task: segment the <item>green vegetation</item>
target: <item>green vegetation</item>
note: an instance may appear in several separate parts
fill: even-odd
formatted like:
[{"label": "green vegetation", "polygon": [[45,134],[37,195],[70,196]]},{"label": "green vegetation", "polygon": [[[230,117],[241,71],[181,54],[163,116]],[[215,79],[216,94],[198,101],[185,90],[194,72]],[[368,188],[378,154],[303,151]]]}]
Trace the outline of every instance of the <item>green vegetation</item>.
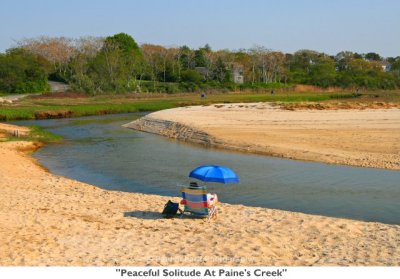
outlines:
[{"label": "green vegetation", "polygon": [[92,95],[129,92],[146,93],[152,92],[173,93],[191,92],[242,91],[282,88],[302,84],[324,87],[335,87],[357,89],[393,89],[400,88],[400,57],[392,57],[384,58],[373,52],[362,54],[344,51],[333,56],[310,50],[301,50],[291,54],[270,50],[260,46],[236,51],[223,50],[213,51],[209,45],[193,50],[186,46],[170,48],[149,44],[138,45],[132,37],[124,32],[104,38],[88,37],[77,39],[43,37],[21,41],[18,48],[10,50],[0,56],[0,92],[14,93],[47,91],[46,78],[67,82],[73,91],[88,93]]},{"label": "green vegetation", "polygon": [[[301,50],[291,55],[257,46],[247,50],[231,51],[225,50],[213,51],[209,45],[194,50],[186,46],[171,48],[148,44],[138,45],[132,37],[124,33],[104,38],[87,37],[76,40],[65,38],[43,38],[25,40],[19,43],[19,47],[7,50],[5,54],[0,54],[0,95],[10,93],[43,92],[48,90],[47,79],[67,82],[74,93],[67,93],[26,98],[13,104],[0,104],[0,120],[36,119],[57,118],[104,114],[146,111],[153,111],[187,105],[206,105],[216,103],[245,102],[315,102],[335,100],[399,101],[399,92],[391,89],[400,88],[400,57],[383,58],[377,53],[360,54],[349,52],[340,52],[335,57],[309,50]],[[208,98],[202,98],[193,92],[206,94]],[[321,92],[322,88],[328,88],[331,93]],[[297,92],[304,89],[309,92]],[[375,91],[384,89],[393,91]]]},{"label": "green vegetation", "polygon": [[53,133],[46,131],[42,128],[39,126],[33,125],[35,126],[29,126],[30,130],[30,134],[27,136],[27,140],[30,141],[38,141],[44,143],[51,143],[58,142],[62,140],[62,137],[58,135],[53,134]]},{"label": "green vegetation", "polygon": [[0,92],[7,93],[20,93],[43,92],[48,91],[49,87],[47,81],[48,72],[47,72],[48,62],[42,57],[28,52],[23,49],[10,49],[4,54],[0,54]]},{"label": "green vegetation", "polygon": [[34,125],[32,126],[28,126],[29,130],[30,128],[30,132],[28,135],[20,136],[14,136],[14,135],[4,138],[5,141],[28,141],[46,143],[54,143],[58,142],[62,140],[62,137],[49,132],[44,130],[44,129],[39,126]]},{"label": "green vegetation", "polygon": [[[310,84],[323,87],[334,86],[339,86],[345,88],[352,87],[374,89],[392,89],[400,87],[400,73],[398,65],[400,62],[400,57],[394,58],[389,58],[385,60],[375,53],[369,53],[362,55],[350,52],[341,52],[334,57],[325,54],[307,50],[297,51],[294,55],[288,55],[288,57],[291,69],[289,73],[289,80],[294,83],[306,84]],[[389,59],[392,63],[388,63]]]},{"label": "green vegetation", "polygon": [[359,98],[361,96],[350,93],[318,93],[279,92],[278,94],[262,93],[250,93],[210,94],[206,98],[202,98],[198,95],[188,94],[160,95],[162,94],[135,94],[103,95],[80,98],[66,97],[58,98],[57,94],[46,96],[28,98],[21,100],[18,104],[6,105],[0,106],[0,120],[4,121],[28,119],[41,119],[52,118],[75,117],[106,114],[148,111],[154,111],[182,106],[193,105],[207,105],[217,103],[260,102],[318,102],[330,100]]}]

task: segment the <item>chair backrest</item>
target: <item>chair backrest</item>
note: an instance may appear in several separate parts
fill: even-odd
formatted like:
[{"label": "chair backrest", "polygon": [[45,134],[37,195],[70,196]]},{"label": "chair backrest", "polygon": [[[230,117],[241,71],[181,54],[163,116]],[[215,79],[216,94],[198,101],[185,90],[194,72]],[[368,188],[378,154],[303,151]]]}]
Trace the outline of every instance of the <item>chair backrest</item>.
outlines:
[{"label": "chair backrest", "polygon": [[205,189],[190,189],[188,188],[185,187],[181,188],[182,193],[182,197],[184,201],[184,210],[193,214],[198,215],[206,216],[209,214],[209,210],[207,202],[207,190]]}]

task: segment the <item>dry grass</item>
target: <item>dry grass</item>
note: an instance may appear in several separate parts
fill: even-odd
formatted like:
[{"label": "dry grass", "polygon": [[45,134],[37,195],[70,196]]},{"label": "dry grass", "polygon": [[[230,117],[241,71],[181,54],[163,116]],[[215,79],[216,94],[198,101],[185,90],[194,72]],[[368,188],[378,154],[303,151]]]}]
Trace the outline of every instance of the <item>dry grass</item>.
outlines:
[{"label": "dry grass", "polygon": [[293,87],[293,91],[298,92],[331,92],[329,93],[338,92],[343,92],[343,89],[339,87],[333,87],[323,88],[315,86],[310,85],[306,85],[298,84]]},{"label": "dry grass", "polygon": [[360,110],[371,109],[383,109],[396,108],[400,108],[400,103],[373,102],[367,102],[363,103],[355,102],[328,102],[324,103],[284,103],[280,104],[280,107],[287,110],[328,110],[351,109],[356,109]]}]

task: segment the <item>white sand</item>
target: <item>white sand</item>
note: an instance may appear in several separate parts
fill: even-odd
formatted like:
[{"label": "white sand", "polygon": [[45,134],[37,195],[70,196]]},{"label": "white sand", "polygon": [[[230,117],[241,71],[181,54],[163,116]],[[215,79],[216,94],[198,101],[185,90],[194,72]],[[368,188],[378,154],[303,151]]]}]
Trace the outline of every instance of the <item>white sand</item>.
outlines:
[{"label": "white sand", "polygon": [[[197,219],[184,218],[162,219],[160,212],[168,197],[101,190],[94,186],[57,176],[47,172],[36,163],[25,151],[37,148],[30,142],[0,142],[0,265],[155,265],[400,265],[400,226],[364,222],[237,205],[221,204],[218,219],[208,222]],[[180,201],[176,196],[173,201]]]},{"label": "white sand", "polygon": [[[159,134],[187,141],[197,142],[224,148],[295,159],[359,166],[393,169],[400,170],[400,109],[396,108],[389,109],[341,110],[304,110],[294,111],[284,110],[265,103],[253,103],[248,104],[233,104],[184,107],[160,111],[150,114],[143,118],[128,124],[128,127]],[[162,121],[170,123],[163,126]]]}]

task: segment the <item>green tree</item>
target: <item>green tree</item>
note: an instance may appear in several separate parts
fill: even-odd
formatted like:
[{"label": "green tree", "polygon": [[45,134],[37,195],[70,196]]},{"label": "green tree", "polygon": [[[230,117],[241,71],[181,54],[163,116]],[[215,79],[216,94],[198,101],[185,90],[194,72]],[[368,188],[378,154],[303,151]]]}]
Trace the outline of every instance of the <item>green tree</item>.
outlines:
[{"label": "green tree", "polygon": [[195,63],[196,67],[207,67],[208,65],[207,59],[205,53],[206,52],[203,48],[199,48],[201,49],[195,50],[194,55]]},{"label": "green tree", "polygon": [[315,51],[309,50],[301,50],[294,53],[290,58],[291,59],[286,63],[290,63],[289,82],[295,83],[312,84],[310,76],[311,69],[318,59],[319,53]]},{"label": "green tree", "polygon": [[180,61],[182,68],[182,69],[186,70],[189,69],[193,69],[195,66],[195,55],[193,51],[187,46],[184,46],[180,47]]},{"label": "green tree", "polygon": [[184,70],[186,71],[182,71],[181,76],[181,80],[184,82],[188,82],[199,83],[203,80],[203,76],[195,70]]},{"label": "green tree", "polygon": [[0,54],[0,92],[11,93],[24,93],[43,92],[49,90],[47,79],[48,75],[48,69],[51,67],[47,61],[41,57],[32,54],[20,48],[8,49],[6,54]]},{"label": "green tree", "polygon": [[400,78],[400,56],[397,57],[392,59],[390,63],[391,63],[390,66],[390,70],[393,75],[398,78]]},{"label": "green tree", "polygon": [[381,61],[382,59],[382,58],[379,54],[372,52],[368,52],[370,53],[365,54],[365,59],[372,61]]},{"label": "green tree", "polygon": [[213,73],[217,81],[222,82],[229,82],[231,79],[231,73],[227,66],[221,57],[218,57],[214,66]]},{"label": "green tree", "polygon": [[109,44],[117,46],[124,54],[138,56],[142,56],[141,51],[138,45],[133,38],[129,35],[125,33],[119,33],[112,36],[107,37],[105,40],[105,45]]},{"label": "green tree", "polygon": [[[94,92],[112,91],[110,92],[122,92],[136,89],[137,84],[136,80],[142,68],[142,64],[143,56],[140,49],[132,37],[124,33],[120,33],[113,36],[108,37],[105,39],[102,47],[93,58],[88,61],[87,75],[94,85]],[[84,78],[86,84],[88,84],[86,78]]]},{"label": "green tree", "polygon": [[310,70],[310,82],[314,85],[325,87],[331,86],[335,84],[336,72],[335,66],[335,62],[331,57],[327,56],[321,56],[311,65]]}]

